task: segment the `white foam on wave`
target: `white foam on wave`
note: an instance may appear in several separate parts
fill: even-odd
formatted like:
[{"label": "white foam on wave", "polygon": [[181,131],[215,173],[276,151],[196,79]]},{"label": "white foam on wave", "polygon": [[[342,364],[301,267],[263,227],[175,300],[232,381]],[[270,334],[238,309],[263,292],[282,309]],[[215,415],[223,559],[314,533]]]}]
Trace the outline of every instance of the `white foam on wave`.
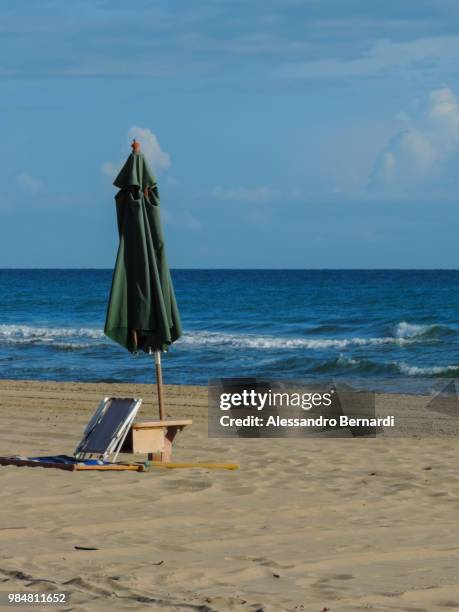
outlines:
[{"label": "white foam on wave", "polygon": [[337,360],[337,364],[345,367],[347,366],[349,367],[358,366],[361,362],[357,359],[352,358],[342,353],[341,352]]},{"label": "white foam on wave", "polygon": [[423,335],[435,327],[434,325],[429,325],[413,324],[403,321],[396,326],[395,333],[396,338],[412,338]]},{"label": "white foam on wave", "polygon": [[236,348],[279,349],[319,349],[334,348],[341,349],[352,346],[363,346],[370,345],[375,346],[389,344],[402,345],[409,344],[416,341],[408,338],[380,337],[366,338],[356,337],[339,339],[335,338],[288,338],[276,336],[256,336],[203,331],[201,332],[194,332],[184,335],[180,342],[185,344],[194,345],[225,346],[230,346]]},{"label": "white foam on wave", "polygon": [[434,366],[428,367],[424,367],[412,366],[404,362],[397,363],[400,373],[409,376],[432,376],[446,374],[459,371],[459,365]]},{"label": "white foam on wave", "polygon": [[89,348],[93,348],[94,344],[89,343],[67,342],[52,342],[52,348],[64,351],[69,350],[83,350]]},{"label": "white foam on wave", "polygon": [[[52,345],[58,348],[84,348],[90,344],[86,343],[81,343],[72,342],[72,339],[79,340],[97,340],[104,337],[103,331],[95,328],[84,328],[37,327],[26,325],[8,325],[2,324],[0,327],[0,342],[12,344],[31,344],[35,343]],[[68,342],[61,342],[64,338]]]},{"label": "white foam on wave", "polygon": [[[341,350],[350,347],[357,347],[387,345],[396,345],[401,346],[422,341],[421,336],[430,326],[413,325],[402,321],[397,327],[395,336],[376,337],[322,338],[299,337],[293,338],[276,336],[226,333],[222,332],[198,331],[187,333],[178,342],[192,346],[207,346],[258,349],[306,349],[310,350],[333,349]],[[94,345],[95,341],[108,341],[105,337],[102,329],[94,328],[37,327],[28,325],[9,325],[1,324],[0,329],[0,343],[15,344],[43,344],[63,349],[83,349]]]}]

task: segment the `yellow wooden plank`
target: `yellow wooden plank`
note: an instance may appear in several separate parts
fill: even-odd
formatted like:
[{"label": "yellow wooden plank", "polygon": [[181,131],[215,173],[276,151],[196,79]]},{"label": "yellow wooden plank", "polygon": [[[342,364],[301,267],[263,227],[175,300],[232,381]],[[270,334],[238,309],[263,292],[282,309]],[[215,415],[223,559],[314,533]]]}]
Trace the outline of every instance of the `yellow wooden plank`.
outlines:
[{"label": "yellow wooden plank", "polygon": [[152,468],[177,469],[175,468],[190,468],[213,469],[217,469],[234,470],[239,469],[239,465],[232,463],[211,463],[189,462],[182,463],[168,462],[151,462],[145,464],[147,469]]},{"label": "yellow wooden plank", "polygon": [[140,464],[136,464],[124,465],[120,464],[100,465],[92,465],[76,464],[75,471],[138,471],[145,471],[144,465]]}]

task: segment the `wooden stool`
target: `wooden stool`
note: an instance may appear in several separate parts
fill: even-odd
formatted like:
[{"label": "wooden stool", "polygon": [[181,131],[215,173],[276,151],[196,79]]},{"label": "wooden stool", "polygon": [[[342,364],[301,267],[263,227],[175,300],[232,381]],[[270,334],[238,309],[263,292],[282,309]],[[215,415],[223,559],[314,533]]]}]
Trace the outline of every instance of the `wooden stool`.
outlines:
[{"label": "wooden stool", "polygon": [[166,462],[170,462],[172,457],[172,445],[177,432],[192,424],[192,420],[186,419],[165,419],[165,420],[138,422],[133,423],[127,435],[122,447],[121,452],[139,454],[147,454],[150,461]]}]

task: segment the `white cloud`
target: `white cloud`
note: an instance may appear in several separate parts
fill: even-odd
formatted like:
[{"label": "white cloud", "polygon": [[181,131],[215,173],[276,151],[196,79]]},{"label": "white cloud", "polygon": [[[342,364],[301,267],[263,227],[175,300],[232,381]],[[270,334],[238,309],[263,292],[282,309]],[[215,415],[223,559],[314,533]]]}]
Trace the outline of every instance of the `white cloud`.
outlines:
[{"label": "white cloud", "polygon": [[257,187],[253,188],[239,187],[224,188],[216,185],[211,192],[211,197],[216,199],[230,201],[239,201],[259,203],[271,201],[275,198],[277,192],[267,187]]},{"label": "white cloud", "polygon": [[414,117],[402,113],[399,117],[404,126],[381,151],[376,160],[369,181],[369,187],[373,190],[413,190],[447,186],[451,181],[450,165],[459,154],[459,106],[456,96],[447,86],[430,92],[426,101]]},{"label": "white cloud", "polygon": [[409,72],[418,72],[423,78],[428,73],[436,76],[440,74],[447,74],[456,68],[459,40],[458,36],[437,36],[405,41],[394,41],[388,38],[382,38],[372,41],[370,46],[358,56],[349,59],[333,58],[322,58],[313,60],[290,62],[281,67],[281,75],[285,77],[296,78],[340,79],[351,78],[369,78],[405,75]]},{"label": "white cloud", "polygon": [[[123,154],[128,155],[133,138],[140,142],[141,150],[151,165],[155,174],[160,175],[171,166],[171,159],[169,153],[165,152],[161,147],[157,137],[149,128],[143,127],[133,126],[126,132],[126,145]],[[101,172],[112,180],[116,177],[122,166],[125,160],[121,160],[115,163],[110,161],[104,162],[101,167]]]},{"label": "white cloud", "polygon": [[121,166],[116,164],[112,162],[106,162],[102,164],[102,173],[108,177],[112,180],[114,180],[117,175],[119,171]]},{"label": "white cloud", "polygon": [[231,187],[227,188],[219,186],[215,186],[210,193],[210,197],[219,200],[236,202],[259,203],[264,203],[285,198],[290,200],[299,198],[302,195],[299,189],[292,189],[284,191],[274,189],[267,187]]},{"label": "white cloud", "polygon": [[170,154],[162,150],[157,137],[149,128],[133,126],[129,129],[127,135],[130,143],[134,138],[140,142],[142,151],[152,166],[155,173],[160,174],[169,168],[171,164]]},{"label": "white cloud", "polygon": [[162,219],[165,224],[179,228],[196,231],[202,229],[202,224],[193,214],[188,211],[184,210],[176,211],[176,213],[172,213],[169,209],[162,209],[161,212]]},{"label": "white cloud", "polygon": [[17,181],[20,187],[25,191],[31,193],[37,193],[41,189],[43,185],[42,181],[34,177],[28,173],[24,171],[17,176]]}]

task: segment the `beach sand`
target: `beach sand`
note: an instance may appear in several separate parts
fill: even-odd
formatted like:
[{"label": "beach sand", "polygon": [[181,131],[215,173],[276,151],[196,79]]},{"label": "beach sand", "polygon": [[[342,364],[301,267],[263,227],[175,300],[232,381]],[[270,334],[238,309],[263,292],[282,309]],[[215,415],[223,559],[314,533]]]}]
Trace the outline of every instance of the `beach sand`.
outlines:
[{"label": "beach sand", "polygon": [[[204,387],[166,387],[167,411],[174,417],[191,417],[195,424],[180,434],[173,452],[176,461],[239,462],[239,471],[181,470],[157,470],[146,473],[66,472],[52,469],[0,467],[0,590],[6,592],[70,592],[69,610],[109,610],[284,611],[336,611],[379,610],[427,611],[459,609],[458,566],[459,475],[457,438],[432,435],[420,417],[426,401],[423,397],[387,395],[377,396],[377,411],[399,414],[417,424],[415,435],[356,439],[209,439],[207,435],[207,391]],[[29,454],[72,453],[97,402],[106,395],[139,396],[145,398],[140,417],[155,417],[153,386],[133,385],[0,381],[0,454]]]}]

